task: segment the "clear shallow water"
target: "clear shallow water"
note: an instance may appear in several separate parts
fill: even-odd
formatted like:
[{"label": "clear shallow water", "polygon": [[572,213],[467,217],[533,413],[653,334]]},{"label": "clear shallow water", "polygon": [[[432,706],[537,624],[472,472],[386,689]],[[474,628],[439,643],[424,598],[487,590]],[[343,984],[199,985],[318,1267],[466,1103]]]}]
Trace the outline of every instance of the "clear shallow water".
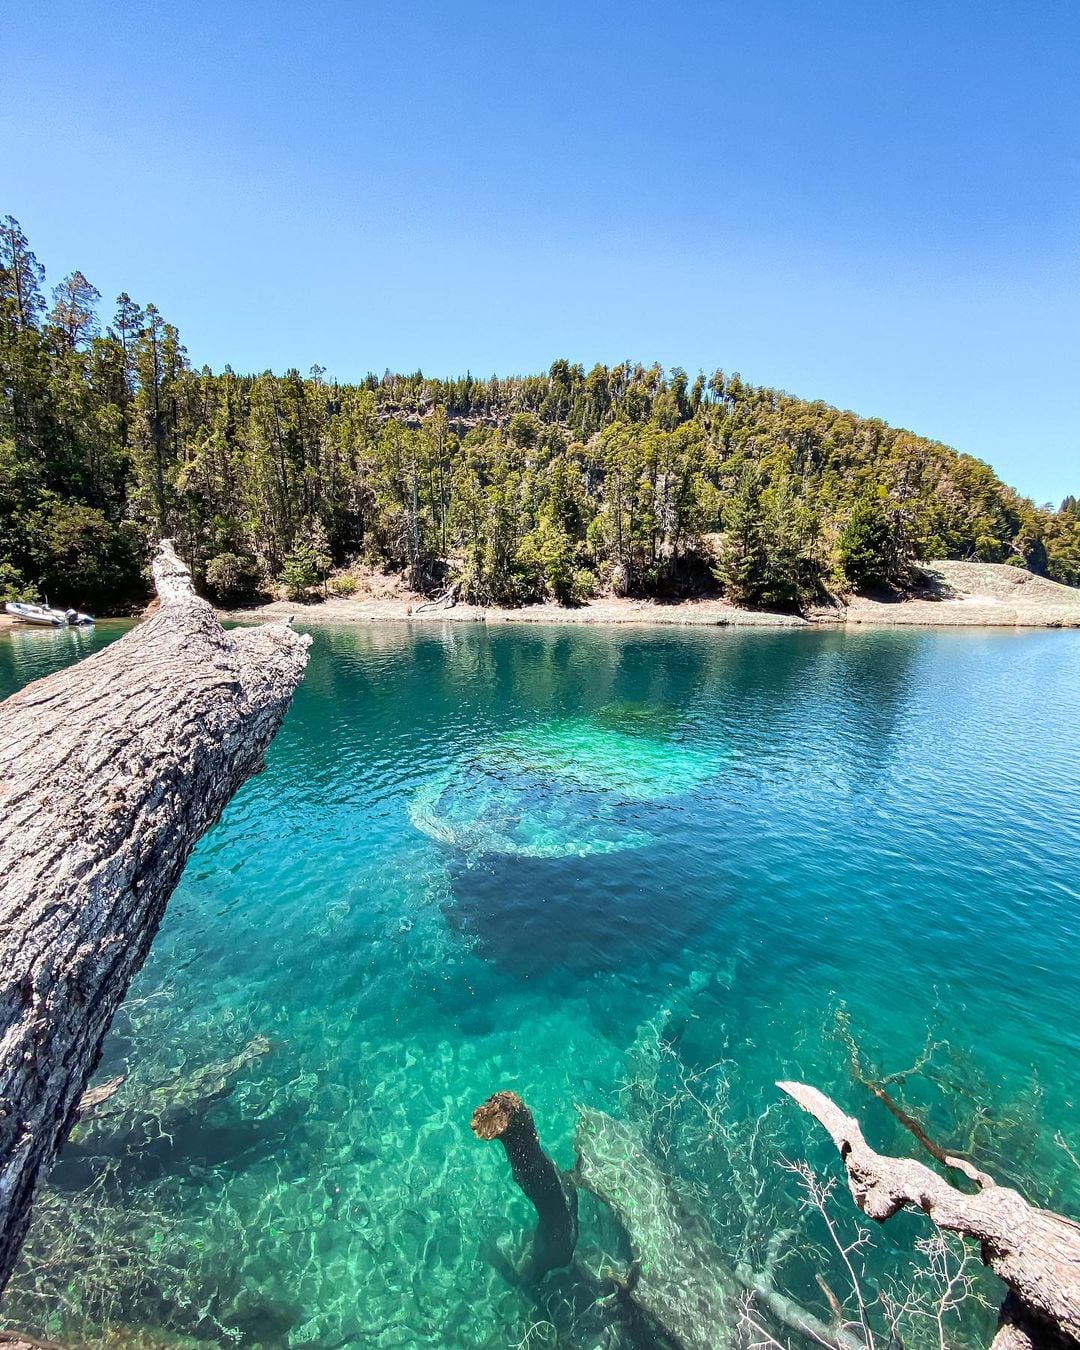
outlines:
[{"label": "clear shallow water", "polygon": [[[882,1074],[928,1061],[895,1089],[950,1147],[973,1145],[987,1168],[1056,1207],[1080,1211],[1080,1173],[1054,1135],[1080,1155],[1076,1070],[1080,1035],[1080,633],[749,633],[447,627],[318,629],[307,676],[263,774],[244,788],[193,857],[148,961],[111,1036],[100,1077],[128,1071],[119,1119],[76,1138],[56,1171],[27,1268],[8,1300],[7,1321],[99,1345],[98,1321],[150,1326],[219,1346],[517,1346],[536,1323],[551,1320],[568,1344],[600,1345],[604,1319],[593,1309],[570,1331],[568,1307],[585,1298],[568,1277],[551,1276],[543,1301],[507,1285],[485,1254],[494,1235],[511,1251],[530,1221],[497,1146],[478,1144],[467,1129],[472,1108],[496,1088],[515,1088],[533,1107],[545,1144],[568,1167],[578,1104],[626,1118],[698,1199],[729,1261],[759,1258],[770,1231],[798,1227],[785,1284],[820,1309],[815,1272],[841,1287],[834,1261],[804,1255],[823,1235],[778,1159],[808,1157],[827,1176],[836,1166],[809,1121],[777,1102],[776,1078],[812,1080],[860,1113],[876,1143],[909,1153],[916,1145],[853,1079],[845,1029]],[[0,638],[2,694],[117,635],[104,624],[95,634],[18,633]],[[881,1231],[865,1261],[871,1290],[909,1269],[919,1222],[900,1218]],[[582,1249],[621,1256],[612,1223],[592,1203],[583,1206]],[[771,1107],[754,1149],[751,1126]],[[543,1327],[528,1344],[556,1343]]]}]

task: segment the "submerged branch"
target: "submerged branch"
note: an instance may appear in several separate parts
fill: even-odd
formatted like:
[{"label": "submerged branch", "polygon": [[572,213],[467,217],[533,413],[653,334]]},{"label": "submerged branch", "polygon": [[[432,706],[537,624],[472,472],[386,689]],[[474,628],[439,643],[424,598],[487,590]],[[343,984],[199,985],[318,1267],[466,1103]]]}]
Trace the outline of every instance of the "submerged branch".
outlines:
[{"label": "submerged branch", "polygon": [[1002,1327],[995,1345],[1020,1345],[1024,1334],[1036,1345],[1052,1344],[1055,1338],[1080,1344],[1080,1224],[1064,1216],[1031,1206],[1017,1191],[1001,1186],[964,1160],[946,1156],[946,1166],[959,1169],[980,1188],[973,1194],[962,1192],[918,1160],[880,1155],[866,1143],[859,1123],[818,1090],[803,1084],[783,1081],[777,1085],[825,1127],[841,1155],[855,1203],[868,1216],[882,1223],[905,1206],[922,1210],[940,1229],[980,1242],[984,1262],[1003,1280],[1013,1297],[1002,1310]]},{"label": "submerged branch", "polygon": [[929,1045],[917,1064],[902,1075],[894,1074],[882,1080],[867,1076],[862,1067],[862,1057],[857,1043],[845,1023],[841,1029],[841,1036],[848,1048],[851,1065],[852,1076],[885,1106],[890,1113],[936,1161],[970,1176],[966,1166],[958,1166],[955,1156],[949,1154],[929,1136],[919,1120],[901,1106],[886,1089],[885,1085],[917,1072],[921,1069],[935,1049],[939,1048],[938,1043]]}]

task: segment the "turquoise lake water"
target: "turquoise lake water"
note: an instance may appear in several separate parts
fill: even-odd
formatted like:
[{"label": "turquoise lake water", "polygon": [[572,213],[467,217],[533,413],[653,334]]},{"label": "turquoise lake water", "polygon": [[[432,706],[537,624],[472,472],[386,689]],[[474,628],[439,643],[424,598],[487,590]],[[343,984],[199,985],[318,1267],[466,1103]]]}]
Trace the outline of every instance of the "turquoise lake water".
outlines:
[{"label": "turquoise lake water", "polygon": [[[493,1090],[512,1087],[532,1106],[544,1144],[569,1168],[578,1106],[619,1117],[701,1212],[727,1262],[762,1263],[770,1234],[784,1230],[781,1284],[824,1316],[818,1273],[847,1305],[844,1268],[785,1160],[809,1159],[824,1180],[839,1172],[815,1125],[777,1094],[778,1077],[815,1082],[860,1116],[877,1146],[910,1153],[918,1146],[852,1076],[851,1039],[866,1077],[902,1076],[890,1089],[944,1143],[1052,1207],[1080,1213],[1080,1006],[1080,632],[748,632],[446,626],[317,629],[308,673],[262,775],[244,787],[193,856],[147,963],[109,1040],[98,1079],[128,1072],[112,1117],[78,1133],[55,1171],[5,1319],[72,1344],[166,1344],[100,1327],[159,1328],[174,1345],[470,1347],[622,1345],[582,1270],[627,1267],[626,1241],[600,1205],[582,1200],[581,1271],[552,1274],[540,1290],[509,1285],[491,1248],[520,1252],[532,1211],[511,1186],[502,1150],[470,1135],[469,1114]],[[123,630],[102,624],[94,634],[30,632],[0,636],[0,694],[88,653]],[[856,1255],[868,1298],[909,1276],[924,1224],[900,1215]],[[984,1341],[987,1314],[971,1303],[954,1341]],[[840,1187],[831,1212],[854,1234],[854,1208]]]}]

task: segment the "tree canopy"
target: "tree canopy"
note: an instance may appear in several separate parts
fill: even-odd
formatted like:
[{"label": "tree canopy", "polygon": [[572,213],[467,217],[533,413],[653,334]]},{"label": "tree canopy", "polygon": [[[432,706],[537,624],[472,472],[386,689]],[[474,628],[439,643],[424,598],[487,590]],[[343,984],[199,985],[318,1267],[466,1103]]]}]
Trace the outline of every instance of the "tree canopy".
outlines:
[{"label": "tree canopy", "polygon": [[0,223],[0,598],[51,592],[81,606],[114,609],[139,601],[152,539],[173,536],[201,581],[223,602],[238,603],[273,583],[296,595],[357,558],[401,573],[419,590],[457,581],[461,595],[477,602],[580,601],[597,592],[676,596],[720,589],[741,603],[793,609],[845,588],[904,587],[918,559],[955,557],[1014,563],[1080,585],[1080,510],[1071,496],[1056,511],[1021,498],[979,460],[880,421],[747,383],[736,373],[698,374],[628,363],[585,369],[560,358],[540,375],[442,379],[388,372],[349,384],[327,381],[323,372],[245,375],[193,367],[174,325],[122,292],[110,321],[101,322],[99,293],[79,270],[61,280],[47,305],[44,273],[17,221]]}]

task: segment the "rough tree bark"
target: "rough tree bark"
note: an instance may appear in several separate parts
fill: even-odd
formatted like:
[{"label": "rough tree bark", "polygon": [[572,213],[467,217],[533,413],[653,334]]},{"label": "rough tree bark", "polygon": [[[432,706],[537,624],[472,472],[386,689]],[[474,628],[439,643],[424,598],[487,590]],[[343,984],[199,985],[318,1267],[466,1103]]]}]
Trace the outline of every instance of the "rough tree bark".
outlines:
[{"label": "rough tree bark", "polygon": [[163,541],[153,569],[161,606],[154,616],[99,654],[31,685],[0,705],[0,1127],[0,1291],[12,1272],[29,1220],[34,1186],[68,1136],[115,1010],[147,954],[167,902],[195,845],[246,778],[258,771],[304,671],[309,641],[282,624],[224,633],[168,541]]},{"label": "rough tree bark", "polygon": [[980,1242],[984,1262],[1001,1278],[1011,1292],[1003,1307],[995,1348],[1065,1344],[1080,1345],[1080,1224],[1068,1218],[1030,1205],[1016,1190],[994,1184],[994,1180],[962,1159],[947,1157],[947,1165],[962,1172],[978,1189],[971,1194],[960,1191],[920,1161],[880,1155],[866,1143],[859,1124],[816,1088],[792,1082],[781,1082],[777,1085],[824,1126],[840,1153],[855,1203],[868,1216],[882,1223],[905,1206],[921,1209],[940,1228]]},{"label": "rough tree bark", "polygon": [[514,1180],[534,1206],[538,1216],[531,1257],[522,1279],[536,1280],[552,1269],[569,1265],[573,1257],[578,1234],[576,1189],[541,1148],[531,1111],[517,1093],[501,1091],[494,1094],[474,1111],[471,1122],[472,1131],[481,1140],[498,1140],[504,1147]]}]

